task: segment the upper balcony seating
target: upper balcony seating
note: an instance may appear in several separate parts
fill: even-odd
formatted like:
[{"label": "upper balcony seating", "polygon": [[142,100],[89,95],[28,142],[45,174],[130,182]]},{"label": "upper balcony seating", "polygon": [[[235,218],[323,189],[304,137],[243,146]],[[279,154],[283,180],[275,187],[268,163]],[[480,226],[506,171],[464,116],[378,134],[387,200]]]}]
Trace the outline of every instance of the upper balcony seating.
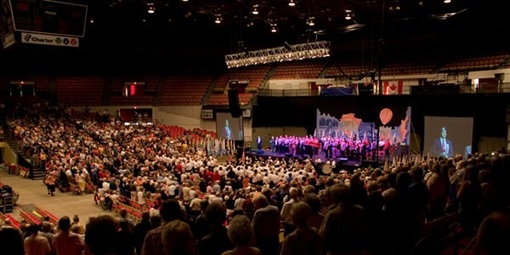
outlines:
[{"label": "upper balcony seating", "polygon": [[249,83],[245,89],[247,91],[256,92],[261,87],[264,80],[266,76],[270,69],[270,65],[259,65],[255,66],[242,67],[228,70],[220,74],[214,85],[214,93],[223,93],[227,87],[230,80],[234,80],[245,81]]},{"label": "upper balcony seating", "polygon": [[101,76],[58,76],[56,82],[57,93],[58,101],[65,104],[69,106],[80,106],[101,105],[103,92],[105,84],[105,78]]},{"label": "upper balcony seating", "polygon": [[326,59],[312,59],[310,60],[297,61],[287,62],[282,62],[277,64],[276,70],[274,74],[269,79],[275,80],[298,79],[315,79],[319,77],[322,71],[326,65]]},{"label": "upper balcony seating", "polygon": [[161,96],[160,105],[200,105],[207,91],[212,79],[212,74],[206,73],[202,73],[198,72],[193,74],[175,75],[169,76],[165,82],[163,92]]}]

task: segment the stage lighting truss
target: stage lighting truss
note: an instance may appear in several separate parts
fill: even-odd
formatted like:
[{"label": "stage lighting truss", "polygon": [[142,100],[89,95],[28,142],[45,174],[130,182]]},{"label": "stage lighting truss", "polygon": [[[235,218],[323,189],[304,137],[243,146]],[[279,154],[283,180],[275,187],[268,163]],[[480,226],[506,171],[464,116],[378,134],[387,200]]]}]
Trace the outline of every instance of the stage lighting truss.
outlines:
[{"label": "stage lighting truss", "polygon": [[225,61],[228,68],[232,68],[278,62],[289,61],[293,61],[307,59],[330,57],[330,41],[319,41],[315,42],[292,45],[286,44],[285,46],[254,51],[241,52],[241,53],[225,55]]}]

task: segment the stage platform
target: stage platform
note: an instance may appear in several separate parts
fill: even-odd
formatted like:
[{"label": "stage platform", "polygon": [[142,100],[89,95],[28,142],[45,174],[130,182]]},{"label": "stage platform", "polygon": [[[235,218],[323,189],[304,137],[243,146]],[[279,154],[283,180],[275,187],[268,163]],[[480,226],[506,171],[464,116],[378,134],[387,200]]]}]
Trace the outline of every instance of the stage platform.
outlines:
[{"label": "stage platform", "polygon": [[[364,161],[349,159],[342,159],[339,158],[335,159],[337,168],[332,171],[337,172],[341,170],[352,171],[361,167],[384,167],[384,161],[380,162],[374,161]],[[300,161],[302,161],[310,158],[308,155],[298,155],[294,156],[290,154],[273,152],[266,150],[259,151],[255,150],[251,150],[246,152],[247,157],[249,155],[255,157],[266,159],[270,157],[274,159],[275,158],[297,159]],[[321,168],[327,160],[324,155],[318,155],[321,159],[322,163],[319,164]]]}]

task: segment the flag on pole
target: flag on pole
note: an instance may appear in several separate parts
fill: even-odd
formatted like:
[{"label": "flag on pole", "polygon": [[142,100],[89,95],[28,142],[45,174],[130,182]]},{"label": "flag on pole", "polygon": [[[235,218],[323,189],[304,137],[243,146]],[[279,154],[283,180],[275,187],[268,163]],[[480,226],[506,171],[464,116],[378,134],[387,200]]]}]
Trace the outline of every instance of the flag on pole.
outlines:
[{"label": "flag on pole", "polygon": [[383,84],[384,90],[385,91],[383,91],[385,95],[397,95],[402,94],[403,88],[403,81],[385,81]]}]

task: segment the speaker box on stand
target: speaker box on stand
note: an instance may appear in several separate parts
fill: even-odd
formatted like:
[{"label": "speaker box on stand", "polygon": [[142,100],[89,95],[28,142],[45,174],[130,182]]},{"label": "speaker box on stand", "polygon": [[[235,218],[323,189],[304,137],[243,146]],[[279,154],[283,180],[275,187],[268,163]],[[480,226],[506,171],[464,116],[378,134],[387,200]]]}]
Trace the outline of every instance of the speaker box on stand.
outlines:
[{"label": "speaker box on stand", "polygon": [[232,117],[234,118],[238,118],[242,116],[242,111],[240,107],[238,91],[233,89],[229,89],[228,91],[229,107],[230,112]]}]

